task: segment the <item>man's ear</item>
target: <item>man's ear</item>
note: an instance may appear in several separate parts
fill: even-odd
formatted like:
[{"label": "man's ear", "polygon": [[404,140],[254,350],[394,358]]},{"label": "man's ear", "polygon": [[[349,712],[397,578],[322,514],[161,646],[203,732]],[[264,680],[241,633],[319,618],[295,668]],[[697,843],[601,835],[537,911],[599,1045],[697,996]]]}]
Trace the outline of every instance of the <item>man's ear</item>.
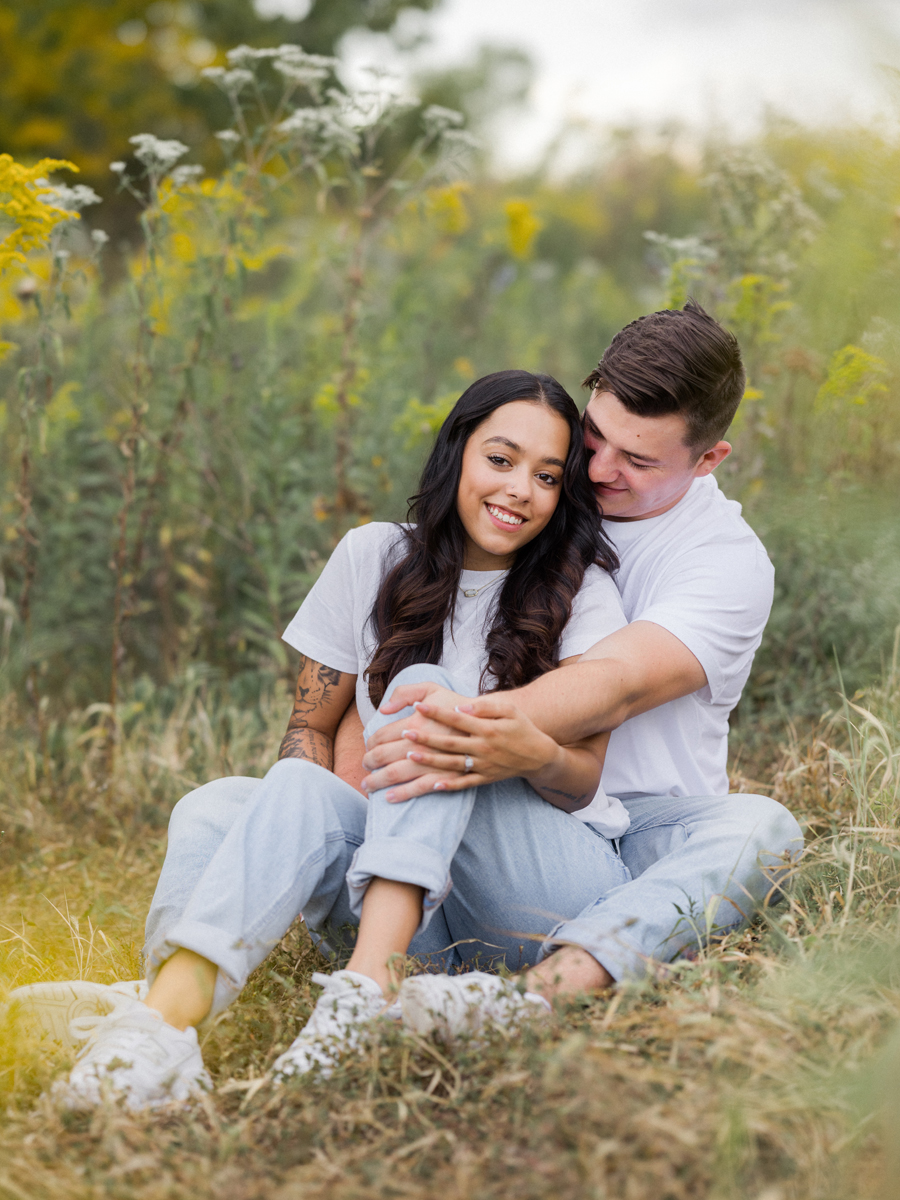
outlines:
[{"label": "man's ear", "polygon": [[694,473],[695,477],[705,476],[713,472],[732,451],[732,445],[726,441],[722,440],[709,449],[698,459]]}]

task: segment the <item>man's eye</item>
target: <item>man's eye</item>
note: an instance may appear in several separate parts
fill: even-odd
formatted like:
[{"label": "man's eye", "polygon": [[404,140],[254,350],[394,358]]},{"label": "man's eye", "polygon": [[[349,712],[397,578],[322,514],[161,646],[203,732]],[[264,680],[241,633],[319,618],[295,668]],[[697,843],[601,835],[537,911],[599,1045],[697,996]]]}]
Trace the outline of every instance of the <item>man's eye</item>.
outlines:
[{"label": "man's eye", "polygon": [[648,470],[652,468],[650,464],[641,463],[631,459],[628,460],[630,466],[638,470]]}]

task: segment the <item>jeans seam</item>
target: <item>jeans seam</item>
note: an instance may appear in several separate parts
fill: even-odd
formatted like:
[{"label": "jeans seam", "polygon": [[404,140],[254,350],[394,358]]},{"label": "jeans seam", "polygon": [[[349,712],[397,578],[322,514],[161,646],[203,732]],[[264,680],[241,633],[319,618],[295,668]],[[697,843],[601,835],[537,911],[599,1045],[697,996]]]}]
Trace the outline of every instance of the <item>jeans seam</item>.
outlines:
[{"label": "jeans seam", "polygon": [[[287,905],[287,900],[290,895],[290,889],[284,889],[278,900],[274,900],[242,937],[252,941],[258,929],[268,924],[273,916],[282,912]],[[350,840],[344,830],[324,835],[322,848],[305,859],[298,867],[294,879],[303,871],[308,870],[325,859],[327,848],[337,842]]]}]

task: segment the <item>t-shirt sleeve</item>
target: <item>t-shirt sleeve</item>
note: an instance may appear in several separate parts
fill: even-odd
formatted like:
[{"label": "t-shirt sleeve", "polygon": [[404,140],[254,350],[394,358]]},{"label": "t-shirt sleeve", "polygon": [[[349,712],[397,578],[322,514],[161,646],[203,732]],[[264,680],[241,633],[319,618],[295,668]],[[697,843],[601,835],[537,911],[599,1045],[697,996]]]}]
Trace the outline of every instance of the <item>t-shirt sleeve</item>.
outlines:
[{"label": "t-shirt sleeve", "polygon": [[615,584],[609,574],[593,564],[585,574],[582,586],[574,601],[571,615],[560,640],[560,660],[583,653],[599,641],[627,624],[620,595]]},{"label": "t-shirt sleeve", "polygon": [[298,652],[329,667],[350,674],[359,674],[360,666],[355,632],[358,615],[355,610],[360,600],[350,541],[352,530],[338,544],[317,580],[283,634],[283,639]]},{"label": "t-shirt sleeve", "polygon": [[684,553],[662,577],[645,607],[632,613],[631,621],[650,621],[668,630],[688,647],[704,668],[708,683],[706,698],[715,703],[728,698],[733,682],[738,679],[742,685],[753,656],[760,643],[773,600],[774,570],[761,544],[752,535],[726,544],[701,545]]}]

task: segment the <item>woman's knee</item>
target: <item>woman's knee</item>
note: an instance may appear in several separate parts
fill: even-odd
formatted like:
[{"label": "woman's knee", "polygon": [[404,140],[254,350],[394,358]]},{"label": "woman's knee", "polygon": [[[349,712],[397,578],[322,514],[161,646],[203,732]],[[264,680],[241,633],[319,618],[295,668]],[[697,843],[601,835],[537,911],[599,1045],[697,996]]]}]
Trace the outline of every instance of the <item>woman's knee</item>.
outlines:
[{"label": "woman's knee", "polygon": [[[390,699],[395,689],[400,686],[427,683],[433,683],[453,691],[460,691],[451,673],[442,667],[434,664],[421,663],[412,665],[399,672],[391,681],[386,690],[384,700]],[[383,726],[402,718],[405,710],[401,712],[387,715],[377,711],[365,727],[364,736],[366,740],[377,730]]]},{"label": "woman's knee", "polygon": [[453,676],[447,669],[439,665],[424,663],[417,663],[403,669],[391,680],[386,690],[385,697],[389,698],[394,689],[399,686],[426,683],[434,683],[452,690],[457,690]]}]

